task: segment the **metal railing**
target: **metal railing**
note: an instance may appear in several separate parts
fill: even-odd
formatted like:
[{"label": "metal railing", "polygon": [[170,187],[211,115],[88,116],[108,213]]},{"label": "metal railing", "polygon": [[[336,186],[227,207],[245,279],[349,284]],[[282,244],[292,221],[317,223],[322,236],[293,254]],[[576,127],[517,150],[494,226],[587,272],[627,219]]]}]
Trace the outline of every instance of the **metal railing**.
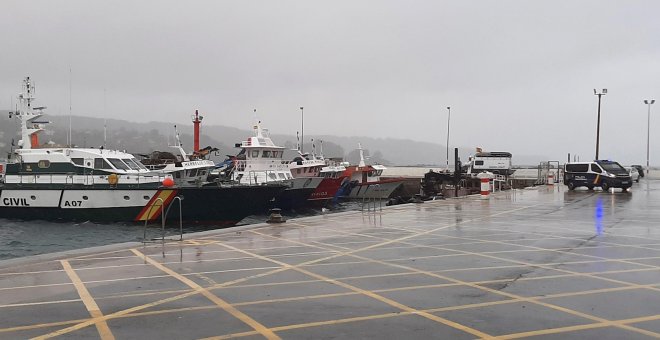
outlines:
[{"label": "metal railing", "polygon": [[[373,208],[373,212],[376,212],[376,204],[378,203],[379,210],[382,211],[382,199],[381,199],[376,195],[369,196],[367,191],[366,193],[365,191],[365,195],[363,195],[362,200],[361,211],[364,211],[365,205],[367,208],[367,212],[371,211],[372,206]],[[372,185],[377,189],[378,189],[380,185],[378,184],[374,184],[376,185]]]},{"label": "metal railing", "polygon": [[[147,229],[153,207],[160,207],[161,211],[161,241],[164,245],[165,239],[165,228],[167,216],[173,204],[170,204],[166,211],[165,209],[164,202],[161,198],[157,198],[151,206],[150,206],[146,216],[145,221],[143,233],[143,243],[147,243]],[[180,234],[179,241],[183,241],[182,216],[182,197],[176,196],[173,200],[178,200],[179,204],[179,228]],[[160,201],[160,205],[154,204]]]},{"label": "metal railing", "polygon": [[[97,185],[109,185],[108,175],[79,175],[68,173],[61,174],[31,174],[5,175],[5,183],[10,184],[55,184],[74,185],[76,184],[88,186]],[[126,174],[118,175],[118,183],[123,184],[134,185],[159,183],[166,178],[164,176],[152,175]]]}]

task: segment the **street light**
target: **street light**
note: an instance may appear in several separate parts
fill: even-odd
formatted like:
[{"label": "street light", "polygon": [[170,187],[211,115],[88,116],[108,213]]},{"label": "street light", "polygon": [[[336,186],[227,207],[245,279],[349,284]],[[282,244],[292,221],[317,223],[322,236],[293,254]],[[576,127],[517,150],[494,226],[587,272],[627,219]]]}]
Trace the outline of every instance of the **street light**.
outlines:
[{"label": "street light", "polygon": [[595,88],[594,90],[594,94],[598,96],[598,111],[597,126],[596,147],[596,152],[595,159],[598,160],[599,158],[599,142],[600,122],[600,114],[601,100],[601,96],[607,94],[607,89],[603,89],[599,94]]},{"label": "street light", "polygon": [[303,153],[304,141],[304,113],[303,109],[305,109],[301,106],[300,108],[301,112],[301,139],[300,152]]},{"label": "street light", "polygon": [[655,100],[653,99],[651,100],[644,100],[644,105],[645,103],[648,107],[647,122],[647,156],[646,158],[647,162],[646,173],[648,174],[650,168],[649,161],[649,154],[650,134],[650,115],[651,105],[654,104]]},{"label": "street light", "polygon": [[450,125],[451,107],[449,106],[447,107],[448,113],[447,133],[446,153],[446,162],[447,172],[449,169],[449,141]]}]

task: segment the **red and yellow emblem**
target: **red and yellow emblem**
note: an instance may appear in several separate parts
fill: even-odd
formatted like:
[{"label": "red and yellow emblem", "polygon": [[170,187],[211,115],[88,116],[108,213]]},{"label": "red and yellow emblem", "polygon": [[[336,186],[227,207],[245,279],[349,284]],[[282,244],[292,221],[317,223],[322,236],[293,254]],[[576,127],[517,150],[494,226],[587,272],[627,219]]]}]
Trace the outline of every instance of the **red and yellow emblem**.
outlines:
[{"label": "red and yellow emblem", "polygon": [[160,216],[163,208],[167,209],[167,207],[172,201],[176,195],[176,190],[158,190],[157,192],[144,207],[141,211],[136,217],[135,221],[143,221],[147,220],[150,221],[154,220]]}]

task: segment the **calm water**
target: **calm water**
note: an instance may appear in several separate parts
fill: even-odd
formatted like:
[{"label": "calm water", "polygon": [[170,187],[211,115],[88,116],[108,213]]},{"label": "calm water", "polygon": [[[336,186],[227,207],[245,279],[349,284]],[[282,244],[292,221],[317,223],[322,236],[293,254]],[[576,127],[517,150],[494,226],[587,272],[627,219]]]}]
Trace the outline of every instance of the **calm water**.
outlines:
[{"label": "calm water", "polygon": [[[78,223],[64,222],[32,221],[23,221],[0,219],[0,260],[85,248],[132,241],[142,242],[144,229],[141,225],[127,224],[101,224],[89,222]],[[343,202],[328,210],[327,213],[360,209],[360,202]],[[292,212],[283,212],[283,217],[288,218],[310,216],[322,213],[320,209],[307,209],[302,211]],[[266,222],[268,215],[253,215],[241,221],[238,225],[245,225]],[[160,237],[160,228],[148,228],[147,239]],[[184,234],[209,229],[201,227],[188,227],[184,226]],[[168,235],[178,235],[178,228],[165,229]]]}]

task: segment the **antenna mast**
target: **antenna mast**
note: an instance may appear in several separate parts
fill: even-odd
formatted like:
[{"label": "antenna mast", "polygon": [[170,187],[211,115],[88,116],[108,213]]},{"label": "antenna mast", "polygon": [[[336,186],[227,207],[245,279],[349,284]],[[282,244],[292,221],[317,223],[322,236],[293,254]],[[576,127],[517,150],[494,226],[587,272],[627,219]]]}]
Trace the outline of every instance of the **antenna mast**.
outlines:
[{"label": "antenna mast", "polygon": [[71,132],[72,118],[72,71],[70,66],[70,72],[69,77],[70,75],[69,84],[69,121],[68,142],[68,147],[72,147],[72,136]]}]

